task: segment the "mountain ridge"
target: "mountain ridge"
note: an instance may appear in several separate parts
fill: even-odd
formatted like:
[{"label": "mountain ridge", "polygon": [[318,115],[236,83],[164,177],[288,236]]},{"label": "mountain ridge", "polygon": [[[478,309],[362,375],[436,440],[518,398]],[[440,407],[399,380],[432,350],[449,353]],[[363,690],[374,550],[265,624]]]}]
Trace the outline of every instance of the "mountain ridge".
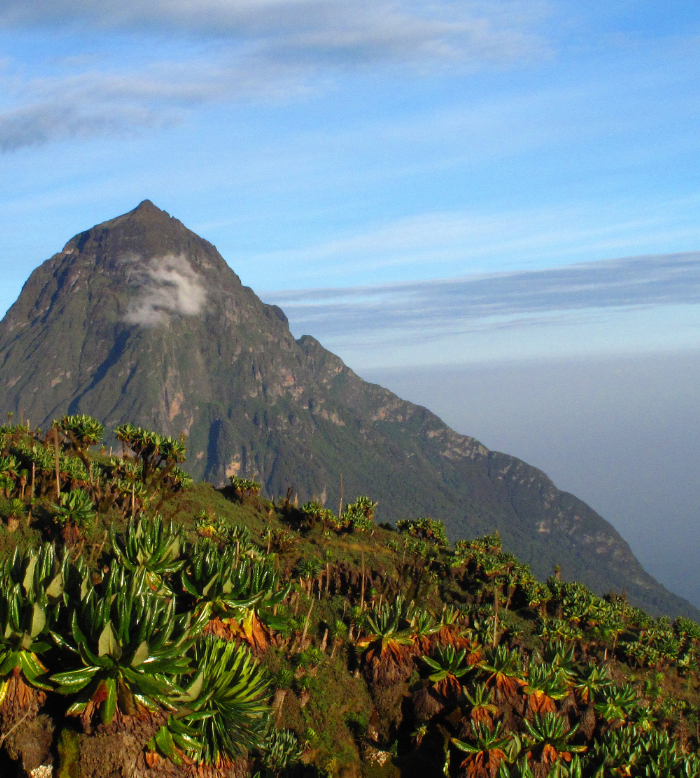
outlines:
[{"label": "mountain ridge", "polygon": [[626,590],[631,600],[656,613],[681,613],[700,620],[700,611],[669,592],[644,571],[627,544],[607,522],[575,496],[559,491],[544,473],[514,457],[489,450],[478,441],[453,431],[428,409],[403,400],[378,385],[365,382],[310,335],[294,339],[282,310],[262,302],[240,279],[212,245],[146,199],[132,211],[74,236],[59,252],[34,271],[0,325],[0,377],[6,389],[0,405],[0,413],[14,412],[43,426],[65,413],[88,413],[112,428],[126,421],[188,438],[188,464],[193,476],[221,484],[233,473],[258,479],[272,497],[293,485],[302,501],[317,498],[335,507],[343,494],[346,499],[365,493],[378,500],[381,520],[430,515],[444,521],[452,539],[486,534],[498,528],[505,546],[529,563],[544,578],[558,562],[567,578],[579,579],[598,592]]}]

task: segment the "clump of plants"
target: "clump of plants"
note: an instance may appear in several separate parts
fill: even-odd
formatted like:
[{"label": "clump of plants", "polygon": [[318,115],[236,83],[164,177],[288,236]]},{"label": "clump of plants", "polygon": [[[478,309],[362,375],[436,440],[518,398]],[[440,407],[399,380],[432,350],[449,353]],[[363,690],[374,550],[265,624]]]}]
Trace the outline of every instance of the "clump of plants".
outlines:
[{"label": "clump of plants", "polygon": [[69,775],[79,767],[82,778],[132,774],[213,778],[235,776],[445,775],[449,778],[612,778],[616,776],[700,777],[700,626],[687,619],[652,618],[619,595],[599,596],[556,572],[543,583],[503,547],[497,533],[449,544],[443,525],[433,518],[404,519],[391,533],[374,524],[376,503],[361,496],[336,515],[317,502],[275,505],[260,498],[259,484],[235,477],[221,493],[193,486],[183,470],[184,443],[128,424],[117,429],[122,456],[98,454],[103,425],[86,416],[65,416],[45,432],[20,425],[0,428],[0,514],[8,552],[0,558],[0,742],[4,756],[27,772],[53,764],[55,775]]}]

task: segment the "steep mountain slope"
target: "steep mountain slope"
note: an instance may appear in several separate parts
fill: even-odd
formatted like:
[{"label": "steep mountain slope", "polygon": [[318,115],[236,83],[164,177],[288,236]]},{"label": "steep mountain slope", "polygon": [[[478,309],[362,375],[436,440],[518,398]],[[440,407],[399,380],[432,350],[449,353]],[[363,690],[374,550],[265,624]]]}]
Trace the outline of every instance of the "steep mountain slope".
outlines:
[{"label": "steep mountain slope", "polygon": [[44,427],[64,413],[85,413],[98,417],[109,427],[128,421],[172,435],[188,435],[188,465],[194,476],[221,483],[234,472],[262,480],[269,495],[281,495],[293,484],[302,501],[316,497],[337,507],[342,480],[345,499],[366,493],[380,502],[379,515],[382,520],[428,515],[444,520],[453,539],[499,530],[505,546],[531,565],[537,575],[546,577],[557,562],[567,578],[576,578],[600,592],[626,589],[630,599],[654,613],[684,614],[699,619],[700,611],[669,592],[644,571],[625,542],[606,521],[574,496],[559,491],[543,473],[513,457],[489,451],[475,439],[457,434],[426,409],[404,401],[383,388],[365,382],[311,337],[293,338],[282,310],[265,304],[239,280],[214,247],[146,200],[135,210],[76,236],[57,254],[32,273],[21,294],[0,325],[0,413],[12,412]]}]

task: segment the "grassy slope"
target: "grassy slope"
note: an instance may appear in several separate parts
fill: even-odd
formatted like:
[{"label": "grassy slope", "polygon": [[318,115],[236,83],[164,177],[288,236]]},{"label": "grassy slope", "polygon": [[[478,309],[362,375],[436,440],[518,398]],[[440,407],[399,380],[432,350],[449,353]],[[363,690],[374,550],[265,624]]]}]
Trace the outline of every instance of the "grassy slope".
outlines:
[{"label": "grassy slope", "polygon": [[[352,609],[359,604],[363,569],[365,576],[364,598],[367,605],[395,596],[399,580],[407,598],[415,598],[423,608],[439,613],[444,601],[487,605],[490,591],[464,570],[440,566],[438,575],[425,568],[421,576],[404,575],[412,554],[400,550],[398,533],[377,527],[370,533],[333,533],[319,525],[309,528],[300,523],[301,514],[291,504],[286,508],[256,497],[242,501],[205,483],[195,484],[165,504],[164,515],[183,525],[190,540],[196,541],[195,517],[205,513],[228,525],[245,525],[264,550],[284,536],[287,540],[277,557],[285,576],[295,576],[301,560],[318,558],[333,571],[331,593],[325,592],[325,582],[313,596],[297,590],[290,604],[298,627],[308,621],[307,644],[299,645],[298,638],[284,647],[272,645],[260,659],[276,678],[286,668],[295,678],[284,695],[277,717],[278,726],[291,728],[306,745],[303,760],[309,775],[368,776],[379,778],[442,775],[443,752],[438,733],[449,726],[447,718],[434,725],[428,720],[426,738],[417,745],[411,734],[422,722],[411,706],[417,691],[430,689],[426,667],[416,659],[403,677],[388,685],[372,683],[362,651],[341,637],[335,647],[325,631],[340,619],[350,624]],[[634,669],[621,660],[611,664],[613,677],[637,690],[658,713],[659,725],[683,738],[689,749],[699,745],[689,733],[693,711],[699,708],[698,676],[693,672],[683,674],[670,663],[660,672],[644,667]],[[526,655],[544,648],[536,630],[536,614],[515,597],[512,611],[502,611],[502,644],[516,646]],[[112,525],[124,526],[124,520],[112,513],[99,517],[86,538],[84,551],[94,560],[108,547],[107,532]],[[40,530],[22,527],[12,534],[0,527],[0,554],[17,545],[34,545],[40,540]],[[611,641],[602,641],[586,661],[600,661],[611,649]]]}]

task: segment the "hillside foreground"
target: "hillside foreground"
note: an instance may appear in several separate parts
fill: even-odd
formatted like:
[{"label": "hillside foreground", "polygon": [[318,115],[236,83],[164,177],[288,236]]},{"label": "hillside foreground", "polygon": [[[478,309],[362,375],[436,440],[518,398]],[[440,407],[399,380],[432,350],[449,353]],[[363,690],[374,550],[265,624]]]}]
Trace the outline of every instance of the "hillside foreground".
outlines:
[{"label": "hillside foreground", "polygon": [[402,520],[394,526],[375,523],[376,503],[355,494],[334,512],[315,501],[300,505],[291,489],[273,501],[262,498],[256,482],[235,477],[225,489],[193,482],[182,469],[184,443],[127,424],[117,429],[121,455],[98,451],[103,426],[86,416],[66,416],[45,432],[10,425],[0,428],[0,565],[0,775],[39,778],[155,778],[159,776],[436,776],[475,778],[610,776],[699,776],[700,626],[687,619],[652,618],[617,594],[600,598],[581,584],[563,581],[556,570],[542,583],[512,554],[504,553],[497,533],[449,545],[442,524],[429,518]]}]

